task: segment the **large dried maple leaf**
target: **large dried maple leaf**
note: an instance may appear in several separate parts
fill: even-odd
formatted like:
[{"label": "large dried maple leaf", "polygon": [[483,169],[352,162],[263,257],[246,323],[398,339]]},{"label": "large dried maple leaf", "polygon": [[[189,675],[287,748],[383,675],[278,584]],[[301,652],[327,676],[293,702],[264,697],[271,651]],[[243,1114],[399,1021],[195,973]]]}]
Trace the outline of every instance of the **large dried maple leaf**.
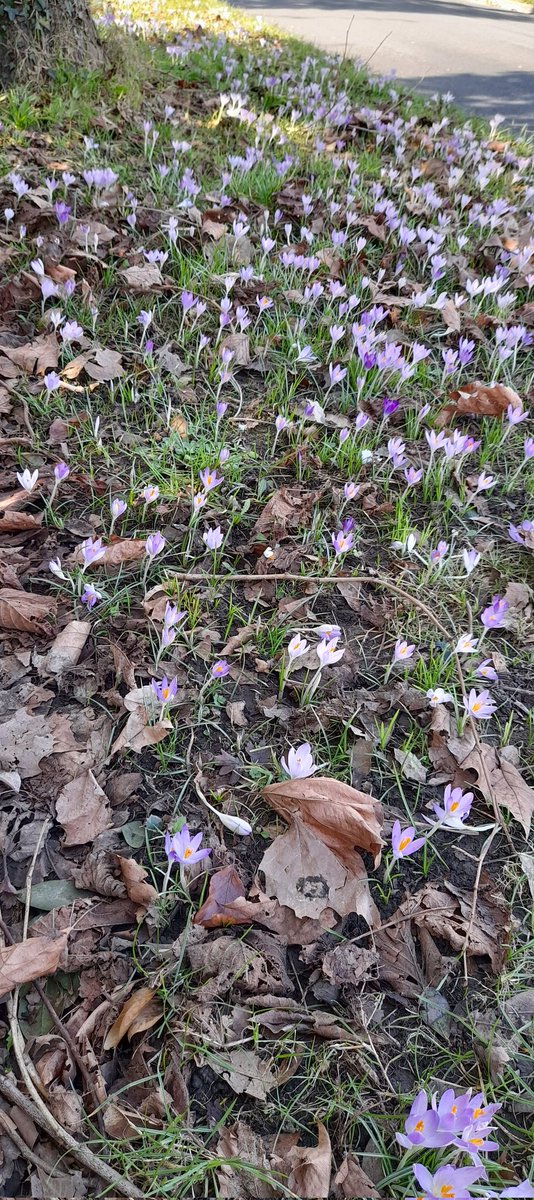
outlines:
[{"label": "large dried maple leaf", "polygon": [[381,837],[382,811],[380,803],[367,793],[361,792],[340,781],[324,777],[314,777],[305,779],[294,779],[270,785],[263,790],[263,794],[273,808],[290,824],[295,814],[349,869],[354,848],[372,853],[377,866],[383,842]]}]

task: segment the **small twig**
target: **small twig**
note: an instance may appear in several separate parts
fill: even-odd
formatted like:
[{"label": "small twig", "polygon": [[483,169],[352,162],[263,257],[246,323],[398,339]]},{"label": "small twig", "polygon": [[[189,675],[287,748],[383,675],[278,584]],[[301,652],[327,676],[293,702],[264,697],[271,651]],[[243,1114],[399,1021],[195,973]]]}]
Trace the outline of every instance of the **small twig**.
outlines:
[{"label": "small twig", "polygon": [[53,1182],[54,1178],[54,1172],[50,1165],[33,1152],[21,1136],[15,1124],[3,1110],[0,1110],[0,1125],[3,1129],[5,1133],[17,1148],[25,1159],[37,1168],[46,1173],[47,1179]]}]

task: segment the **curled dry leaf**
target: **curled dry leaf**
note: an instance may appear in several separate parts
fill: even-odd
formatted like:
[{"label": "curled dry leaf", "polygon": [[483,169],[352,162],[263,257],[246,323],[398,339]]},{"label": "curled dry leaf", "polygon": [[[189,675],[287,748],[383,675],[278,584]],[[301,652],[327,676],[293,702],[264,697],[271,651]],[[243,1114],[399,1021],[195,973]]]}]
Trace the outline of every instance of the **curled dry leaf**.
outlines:
[{"label": "curled dry leaf", "polygon": [[237,873],[233,867],[227,866],[216,872],[210,877],[208,896],[194,918],[194,923],[201,925],[205,928],[215,928],[228,925],[247,923],[251,918],[236,919],[230,906],[237,898],[245,896],[245,890]]},{"label": "curled dry leaf", "polygon": [[346,1155],[334,1179],[335,1197],[339,1196],[340,1200],[374,1200],[379,1198],[379,1192],[375,1189],[374,1185],[365,1172],[359,1165],[353,1155]]},{"label": "curled dry leaf", "polygon": [[235,333],[226,337],[221,343],[220,350],[229,350],[233,353],[232,365],[243,367],[249,366],[250,362],[250,341],[248,335],[241,333]]},{"label": "curled dry leaf", "polygon": [[56,818],[65,831],[64,846],[87,844],[112,825],[111,809],[108,798],[91,771],[88,770],[65,785],[56,800]]},{"label": "curled dry leaf", "polygon": [[277,538],[285,536],[288,530],[297,528],[301,522],[306,520],[316,502],[322,494],[322,489],[314,492],[306,492],[298,485],[291,487],[283,487],[274,492],[255,523],[254,528],[255,533],[267,534]]},{"label": "curled dry leaf", "polygon": [[429,884],[414,897],[417,908],[413,918],[416,926],[424,925],[434,937],[447,940],[455,952],[463,952],[468,931],[469,935],[466,951],[468,956],[488,956],[495,974],[502,969],[508,945],[510,932],[510,913],[501,896],[495,892],[487,874],[483,873],[473,920],[473,895],[458,888],[446,880],[440,890]]},{"label": "curled dry leaf", "polygon": [[147,909],[156,901],[158,894],[156,889],[147,882],[147,871],[132,858],[126,858],[120,855],[115,855],[129,899],[138,906],[136,914],[139,920],[144,916]]},{"label": "curled dry leaf", "polygon": [[371,796],[335,779],[314,777],[306,779],[296,779],[270,785],[263,790],[263,794],[273,808],[289,823],[295,815],[343,862],[351,863],[354,847],[372,854],[377,866],[383,842],[381,836],[382,814],[381,805]]},{"label": "curled dry leaf", "polygon": [[[260,1135],[240,1120],[234,1125],[222,1128],[217,1145],[217,1154],[222,1163],[217,1171],[220,1200],[269,1200],[280,1195],[280,1189],[271,1185],[268,1181],[270,1177],[270,1164],[265,1143]],[[238,1164],[244,1164],[253,1170],[240,1169]]]},{"label": "curled dry leaf", "polygon": [[219,652],[221,657],[226,657],[232,654],[236,651],[244,647],[254,636],[256,632],[256,626],[252,625],[248,625],[243,627],[235,634],[231,636],[226,644]]},{"label": "curled dry leaf", "polygon": [[137,754],[147,747],[155,745],[165,738],[173,727],[171,721],[166,718],[152,725],[148,724],[143,711],[138,706],[129,716],[125,726],[113,744],[111,752],[112,756],[123,750],[131,750]]},{"label": "curled dry leaf", "polygon": [[143,1032],[153,1027],[161,1017],[162,1011],[162,1006],[153,989],[148,987],[142,987],[132,994],[122,1008],[118,1016],[106,1035],[103,1046],[104,1050],[114,1049],[126,1035],[130,1042],[135,1034]]},{"label": "curled dry leaf", "polygon": [[[239,1095],[244,1094],[263,1102],[272,1089],[281,1085],[281,1072],[274,1073],[270,1064],[253,1051],[243,1047],[226,1050],[210,1058],[210,1067],[218,1075],[225,1079],[234,1092]],[[283,1078],[287,1079],[286,1071]]]},{"label": "curled dry leaf", "polygon": [[55,601],[49,596],[44,596],[11,588],[1,588],[0,593],[0,628],[15,630],[22,632],[37,633],[47,628],[50,621],[55,619],[57,608]]},{"label": "curled dry leaf", "polygon": [[0,536],[4,533],[16,533],[28,531],[35,531],[40,528],[42,521],[42,514],[34,514],[16,511],[8,511],[0,512]]},{"label": "curled dry leaf", "polygon": [[325,915],[325,928],[331,928],[331,910],[344,917],[353,911],[364,917],[369,925],[376,925],[378,917],[369,893],[367,873],[361,857],[352,851],[349,868],[295,815],[289,831],[276,839],[267,850],[259,866],[265,877],[265,889],[268,895],[276,898],[280,904],[291,908],[298,918],[309,917],[322,923],[323,912]]},{"label": "curled dry leaf", "polygon": [[331,1158],[331,1146],[328,1133],[324,1125],[318,1122],[318,1144],[314,1147],[304,1147],[294,1146],[288,1151],[287,1159],[290,1169],[288,1180],[288,1187],[302,1200],[328,1200],[330,1192]]},{"label": "curled dry leaf", "polygon": [[17,986],[54,973],[58,969],[61,956],[67,945],[68,931],[61,931],[56,935],[34,936],[23,942],[0,948],[0,997],[8,993]]},{"label": "curled dry leaf", "polygon": [[68,669],[76,666],[91,630],[91,623],[87,622],[74,620],[69,623],[57,636],[46,657],[45,667],[47,671],[53,674],[59,674]]}]

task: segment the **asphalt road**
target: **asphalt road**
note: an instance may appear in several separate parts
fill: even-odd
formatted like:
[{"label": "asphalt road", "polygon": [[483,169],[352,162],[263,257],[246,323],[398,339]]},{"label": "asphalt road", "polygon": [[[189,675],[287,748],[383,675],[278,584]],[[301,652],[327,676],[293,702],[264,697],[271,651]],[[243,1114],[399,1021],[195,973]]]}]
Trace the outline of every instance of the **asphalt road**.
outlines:
[{"label": "asphalt road", "polygon": [[266,21],[333,52],[344,52],[369,64],[370,70],[381,74],[394,69],[398,79],[424,92],[452,92],[457,103],[477,115],[490,117],[498,112],[517,128],[526,125],[534,131],[534,14],[500,10],[455,0],[356,0],[351,4],[344,0],[292,0],[239,0],[239,6],[264,17]]}]

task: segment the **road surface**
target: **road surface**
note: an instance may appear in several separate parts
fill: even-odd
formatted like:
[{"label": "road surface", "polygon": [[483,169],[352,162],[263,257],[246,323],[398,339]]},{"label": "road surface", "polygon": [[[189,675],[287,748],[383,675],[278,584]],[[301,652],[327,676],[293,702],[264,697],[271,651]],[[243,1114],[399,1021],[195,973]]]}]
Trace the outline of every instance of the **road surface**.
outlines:
[{"label": "road surface", "polygon": [[352,4],[346,0],[267,0],[238,0],[240,7],[264,17],[266,21],[332,52],[345,52],[370,64],[368,68],[379,74],[394,70],[398,79],[424,92],[453,92],[456,102],[469,111],[487,118],[499,112],[516,128],[526,125],[534,131],[534,13],[500,10],[471,3],[467,0],[356,0]]}]

